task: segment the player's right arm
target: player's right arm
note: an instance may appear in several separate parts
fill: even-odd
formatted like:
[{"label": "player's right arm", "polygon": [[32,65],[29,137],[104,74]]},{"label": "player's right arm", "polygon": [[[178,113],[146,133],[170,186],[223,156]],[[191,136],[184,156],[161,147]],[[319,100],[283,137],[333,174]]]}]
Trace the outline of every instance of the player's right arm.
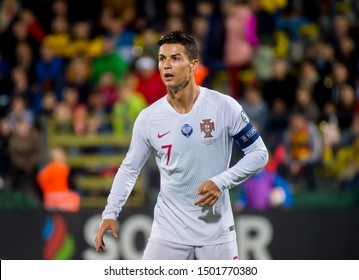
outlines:
[{"label": "player's right arm", "polygon": [[138,117],[134,125],[130,146],[125,158],[117,172],[114,178],[110,192],[107,200],[107,204],[102,214],[102,222],[96,234],[95,243],[96,251],[102,251],[104,248],[103,236],[107,230],[111,230],[114,237],[118,236],[116,228],[116,220],[131,192],[134,186],[141,169],[147,160],[151,152],[151,147],[147,133],[147,127],[148,116],[142,111]]},{"label": "player's right arm", "polygon": [[97,252],[100,252],[104,250],[105,244],[103,240],[103,237],[106,231],[109,230],[112,232],[113,237],[117,239],[118,237],[118,233],[117,229],[116,220],[110,219],[103,219],[102,223],[100,225],[96,235],[95,242],[95,247]]}]

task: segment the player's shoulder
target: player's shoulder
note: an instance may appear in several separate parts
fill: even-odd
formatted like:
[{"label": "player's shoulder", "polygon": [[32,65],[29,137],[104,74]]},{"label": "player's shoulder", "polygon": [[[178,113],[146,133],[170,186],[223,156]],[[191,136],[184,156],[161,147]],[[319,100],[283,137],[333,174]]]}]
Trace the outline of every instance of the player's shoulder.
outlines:
[{"label": "player's shoulder", "polygon": [[163,104],[164,100],[165,97],[163,97],[161,98],[150,105],[142,110],[138,116],[138,119],[148,120],[159,110],[160,110]]}]

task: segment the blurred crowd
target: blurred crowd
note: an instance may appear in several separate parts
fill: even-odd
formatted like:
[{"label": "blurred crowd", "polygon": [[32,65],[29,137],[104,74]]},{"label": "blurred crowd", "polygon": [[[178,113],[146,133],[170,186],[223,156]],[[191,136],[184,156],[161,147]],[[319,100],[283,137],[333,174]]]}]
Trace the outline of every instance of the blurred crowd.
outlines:
[{"label": "blurred crowd", "polygon": [[[283,152],[274,171],[290,182],[292,188],[316,189],[321,186],[318,177],[330,177],[338,188],[359,189],[359,4],[353,0],[334,1],[330,0],[194,0],[108,0],[80,1],[58,0],[3,0],[0,4],[0,185],[4,187],[8,184],[12,190],[36,189],[38,172],[43,165],[40,155],[44,136],[41,129],[48,119],[55,119],[58,124],[58,132],[82,135],[105,133],[130,133],[135,118],[141,110],[165,95],[166,91],[157,70],[157,41],[161,35],[173,30],[185,30],[196,39],[200,48],[201,64],[195,75],[198,84],[214,88],[232,96],[241,103],[250,118],[260,132],[272,155],[279,149]],[[219,75],[224,82],[217,83]]]}]

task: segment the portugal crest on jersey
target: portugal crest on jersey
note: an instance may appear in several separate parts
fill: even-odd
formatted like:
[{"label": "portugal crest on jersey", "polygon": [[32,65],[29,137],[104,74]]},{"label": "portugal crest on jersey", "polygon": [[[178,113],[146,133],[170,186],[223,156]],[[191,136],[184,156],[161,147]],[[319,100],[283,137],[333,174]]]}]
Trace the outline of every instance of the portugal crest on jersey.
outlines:
[{"label": "portugal crest on jersey", "polygon": [[212,133],[213,130],[215,130],[214,122],[209,122],[212,120],[210,119],[204,119],[202,124],[201,122],[200,125],[201,132],[204,132],[205,134],[204,138],[209,138],[213,137],[211,133]]}]

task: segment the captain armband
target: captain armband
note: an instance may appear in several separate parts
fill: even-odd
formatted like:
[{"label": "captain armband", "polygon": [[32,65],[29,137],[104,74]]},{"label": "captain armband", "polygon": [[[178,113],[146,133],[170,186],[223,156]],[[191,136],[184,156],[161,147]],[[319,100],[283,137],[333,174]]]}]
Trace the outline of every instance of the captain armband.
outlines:
[{"label": "captain armband", "polygon": [[233,137],[235,140],[240,146],[242,150],[249,147],[252,144],[259,138],[259,134],[252,124],[250,123],[248,123],[239,133],[233,136]]}]

